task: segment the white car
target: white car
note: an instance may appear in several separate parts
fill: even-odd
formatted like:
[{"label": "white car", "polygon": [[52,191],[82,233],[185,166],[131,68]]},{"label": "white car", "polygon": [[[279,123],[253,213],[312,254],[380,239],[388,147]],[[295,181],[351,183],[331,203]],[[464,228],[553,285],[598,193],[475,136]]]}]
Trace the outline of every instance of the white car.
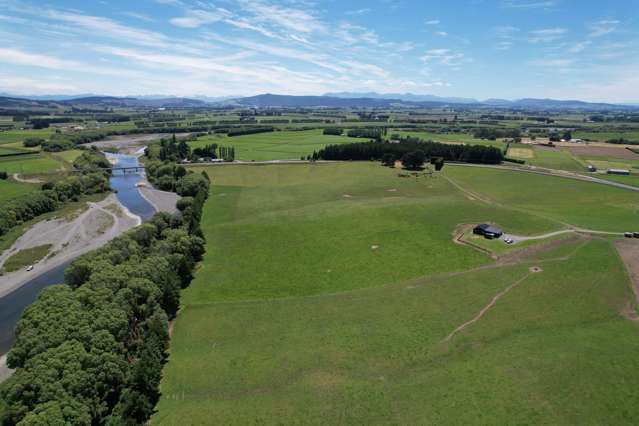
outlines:
[{"label": "white car", "polygon": [[514,243],[514,240],[510,238],[506,238],[505,240],[504,238],[504,242],[509,245],[510,245]]},{"label": "white car", "polygon": [[35,266],[31,265],[27,267],[26,270],[28,272],[32,271],[34,268],[34,267]]}]

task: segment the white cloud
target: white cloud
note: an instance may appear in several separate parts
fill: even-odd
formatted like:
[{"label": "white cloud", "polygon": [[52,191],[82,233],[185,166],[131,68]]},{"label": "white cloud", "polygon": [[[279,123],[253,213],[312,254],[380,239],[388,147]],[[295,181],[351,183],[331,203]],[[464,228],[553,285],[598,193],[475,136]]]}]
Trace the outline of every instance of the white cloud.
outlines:
[{"label": "white cloud", "polygon": [[86,64],[76,61],[58,58],[50,55],[29,53],[24,51],[12,48],[0,48],[0,56],[3,62],[23,66],[58,70],[94,74],[116,76],[130,78],[140,78],[141,74],[125,69],[111,68],[103,66],[97,66]]},{"label": "white cloud", "polygon": [[596,22],[589,26],[591,31],[590,36],[593,37],[600,37],[605,35],[610,34],[615,32],[620,21],[616,20],[607,19]]},{"label": "white cloud", "polygon": [[563,58],[558,59],[540,59],[534,60],[529,62],[530,65],[543,68],[562,69],[566,69],[574,64],[574,60]]},{"label": "white cloud", "polygon": [[349,15],[362,15],[370,13],[373,10],[369,8],[362,8],[356,10],[348,11],[344,14]]},{"label": "white cloud", "polygon": [[374,45],[380,45],[380,40],[376,33],[373,31],[358,25],[355,25],[349,22],[340,22],[338,29],[333,34],[343,42],[347,44],[368,43]]},{"label": "white cloud", "polygon": [[437,62],[442,65],[457,67],[463,62],[465,61],[465,55],[462,53],[458,53],[454,52],[449,49],[441,48],[437,49],[432,49],[427,51],[425,55],[420,58],[423,62]]},{"label": "white cloud", "polygon": [[151,17],[145,14],[138,13],[134,12],[122,12],[122,15],[130,17],[147,22],[154,22],[155,20]]},{"label": "white cloud", "polygon": [[50,79],[45,80],[2,74],[4,75],[0,75],[0,90],[22,95],[45,94],[58,93],[79,93],[80,89],[75,85],[65,82],[53,81]]},{"label": "white cloud", "polygon": [[169,21],[174,25],[186,28],[196,28],[209,23],[218,22],[230,16],[229,12],[223,9],[218,9],[214,11],[198,10],[188,10],[186,16],[173,18]]},{"label": "white cloud", "polygon": [[50,10],[44,14],[51,19],[62,21],[90,31],[95,36],[105,36],[126,41],[137,44],[158,47],[167,46],[166,37],[160,33],[129,27],[107,18],[68,12],[63,12],[54,10]]},{"label": "white cloud", "polygon": [[502,7],[508,8],[523,9],[536,9],[541,8],[546,9],[554,7],[557,3],[553,0],[541,1],[515,0],[504,0],[502,3]]},{"label": "white cloud", "polygon": [[440,20],[434,19],[432,20],[428,20],[424,23],[427,25],[438,25],[440,24]]},{"label": "white cloud", "polygon": [[559,39],[569,31],[565,28],[555,27],[556,28],[551,28],[532,31],[529,34],[528,42],[535,43],[545,43],[554,41]]},{"label": "white cloud", "polygon": [[583,41],[585,42],[580,42],[573,45],[573,46],[567,49],[571,53],[579,53],[584,51],[592,42],[590,41]]},{"label": "white cloud", "polygon": [[512,41],[501,41],[497,43],[498,44],[494,47],[498,50],[508,50],[512,48],[514,44]]},{"label": "white cloud", "polygon": [[309,33],[326,30],[325,24],[313,15],[309,9],[303,9],[288,7],[270,3],[264,0],[236,0],[243,10],[252,14],[251,21],[270,24],[282,29],[302,33]]}]

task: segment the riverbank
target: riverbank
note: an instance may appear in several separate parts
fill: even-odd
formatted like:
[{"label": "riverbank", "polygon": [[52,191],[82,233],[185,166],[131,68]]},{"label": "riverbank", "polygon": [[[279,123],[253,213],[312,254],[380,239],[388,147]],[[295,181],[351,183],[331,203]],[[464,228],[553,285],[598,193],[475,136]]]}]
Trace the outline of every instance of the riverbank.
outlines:
[{"label": "riverbank", "polygon": [[[130,155],[136,155],[150,142],[172,137],[173,133],[155,133],[153,134],[139,134],[133,135],[111,136],[106,139],[85,144],[85,146],[96,147],[101,150],[108,149],[117,149],[119,153]],[[182,133],[177,135],[182,138],[190,135],[190,133]]]},{"label": "riverbank", "polygon": [[0,255],[0,269],[7,259],[19,251],[34,247],[50,244],[51,248],[46,258],[34,264],[33,271],[23,269],[3,275],[0,281],[0,298],[4,297],[22,286],[28,282],[81,255],[98,248],[117,236],[140,224],[141,218],[133,214],[118,200],[114,193],[102,201],[95,203],[88,203],[89,208],[73,219],[58,219],[39,222],[18,238],[11,248]]},{"label": "riverbank", "polygon": [[6,355],[2,355],[1,357],[0,355],[0,383],[1,383],[7,379],[12,375],[14,370],[9,369],[7,366],[6,359]]},{"label": "riverbank", "polygon": [[152,187],[148,181],[144,180],[138,189],[142,197],[154,207],[157,212],[165,212],[170,214],[174,214],[178,212],[176,205],[177,201],[181,198],[176,193],[158,190]]}]

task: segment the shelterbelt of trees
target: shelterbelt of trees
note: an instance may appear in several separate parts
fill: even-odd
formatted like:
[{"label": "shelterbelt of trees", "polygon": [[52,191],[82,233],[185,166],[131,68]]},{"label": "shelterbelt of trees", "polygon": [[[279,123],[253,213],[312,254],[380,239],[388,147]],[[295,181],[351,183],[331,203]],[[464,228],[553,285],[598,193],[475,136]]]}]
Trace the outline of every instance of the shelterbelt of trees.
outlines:
[{"label": "shelterbelt of trees", "polygon": [[[198,176],[198,182],[205,181],[192,196],[183,198],[178,205],[182,215],[156,214],[150,221],[113,240],[104,247],[79,258],[65,271],[65,284],[47,288],[25,312],[17,327],[16,342],[8,355],[7,364],[17,371],[0,386],[0,425],[142,425],[147,421],[159,397],[159,383],[168,345],[168,320],[175,316],[179,306],[180,289],[190,284],[194,267],[204,254],[204,240],[199,225],[203,206],[208,195],[209,179],[205,173]],[[177,179],[176,186],[181,187],[195,174],[190,172]]]},{"label": "shelterbelt of trees", "polygon": [[351,161],[359,161],[382,160],[387,153],[398,159],[410,152],[420,151],[424,153],[426,158],[440,157],[447,161],[453,161],[486,164],[499,164],[504,160],[502,151],[494,147],[479,145],[472,145],[444,144],[408,137],[400,138],[397,143],[370,141],[372,142],[335,145],[330,145],[319,151],[314,153],[312,159]]},{"label": "shelterbelt of trees", "polygon": [[66,177],[53,183],[49,182],[43,184],[41,191],[29,193],[9,201],[0,207],[0,236],[5,234],[14,227],[45,213],[53,211],[68,202],[77,201],[80,196],[105,192],[110,190],[108,178],[108,170],[96,171],[98,169],[110,169],[110,164],[101,152],[89,149],[74,161],[74,166],[85,173],[79,175]]}]

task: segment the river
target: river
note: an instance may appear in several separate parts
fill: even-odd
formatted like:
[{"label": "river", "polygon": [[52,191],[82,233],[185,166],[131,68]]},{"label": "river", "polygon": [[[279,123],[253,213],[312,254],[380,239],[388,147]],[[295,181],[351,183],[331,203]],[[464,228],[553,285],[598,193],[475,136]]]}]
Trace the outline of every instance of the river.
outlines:
[{"label": "river", "polygon": [[[4,354],[10,350],[15,338],[15,327],[23,312],[36,298],[40,291],[47,286],[62,283],[64,278],[64,270],[72,262],[68,262],[34,278],[18,289],[0,299],[0,355]],[[110,179],[110,185],[117,193],[117,198],[132,213],[141,217],[143,221],[149,220],[155,212],[153,206],[141,196],[136,184],[144,178],[140,175],[131,173],[125,174],[121,171],[114,171]],[[115,167],[134,167],[139,165],[138,157],[132,155],[106,154],[109,158],[117,161]]]}]

